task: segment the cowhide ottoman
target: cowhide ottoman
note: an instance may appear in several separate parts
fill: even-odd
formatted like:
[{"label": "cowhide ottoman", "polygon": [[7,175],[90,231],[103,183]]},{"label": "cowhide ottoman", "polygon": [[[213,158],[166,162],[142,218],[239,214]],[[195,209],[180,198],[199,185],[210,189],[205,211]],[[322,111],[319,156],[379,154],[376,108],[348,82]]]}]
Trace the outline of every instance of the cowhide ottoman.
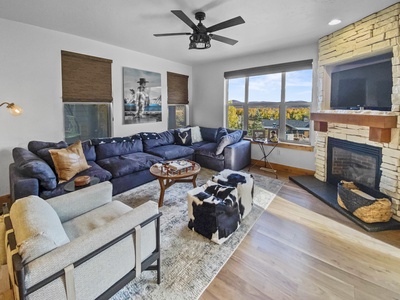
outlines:
[{"label": "cowhide ottoman", "polygon": [[209,180],[205,185],[193,189],[187,192],[189,222],[188,227],[192,230],[200,234],[218,244],[221,244],[230,237],[233,232],[239,227],[240,223],[239,206],[237,200],[238,195],[236,187],[231,187],[223,186]]},{"label": "cowhide ottoman", "polygon": [[234,171],[227,169],[225,169],[218,174],[212,177],[212,181],[213,181],[222,185],[233,187],[236,187],[238,191],[238,197],[239,209],[241,218],[245,218],[251,210],[253,205],[254,185],[254,180],[253,175],[246,173],[238,171]]}]

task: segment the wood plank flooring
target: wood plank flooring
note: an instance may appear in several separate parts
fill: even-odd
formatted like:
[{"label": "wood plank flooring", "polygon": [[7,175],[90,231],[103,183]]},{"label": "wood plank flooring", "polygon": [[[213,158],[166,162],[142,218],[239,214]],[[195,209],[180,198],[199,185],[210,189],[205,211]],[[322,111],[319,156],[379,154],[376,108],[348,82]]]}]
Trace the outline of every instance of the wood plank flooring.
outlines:
[{"label": "wood plank flooring", "polygon": [[[267,210],[263,214],[223,268],[199,299],[313,299],[400,299],[400,231],[388,231],[373,233],[368,233],[348,219],[307,192],[288,180],[289,173],[279,173],[279,179],[286,182]],[[273,174],[252,170],[253,171],[273,178]]]}]

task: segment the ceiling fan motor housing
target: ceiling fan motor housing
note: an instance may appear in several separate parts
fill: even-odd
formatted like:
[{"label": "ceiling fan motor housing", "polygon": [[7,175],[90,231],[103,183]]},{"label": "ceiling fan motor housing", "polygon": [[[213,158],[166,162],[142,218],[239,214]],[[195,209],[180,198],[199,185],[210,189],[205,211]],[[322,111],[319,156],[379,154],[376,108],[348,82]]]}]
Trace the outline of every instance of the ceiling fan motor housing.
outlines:
[{"label": "ceiling fan motor housing", "polygon": [[195,19],[200,21],[200,22],[204,20],[206,16],[207,15],[203,12],[199,11],[200,12],[196,12],[195,15]]}]

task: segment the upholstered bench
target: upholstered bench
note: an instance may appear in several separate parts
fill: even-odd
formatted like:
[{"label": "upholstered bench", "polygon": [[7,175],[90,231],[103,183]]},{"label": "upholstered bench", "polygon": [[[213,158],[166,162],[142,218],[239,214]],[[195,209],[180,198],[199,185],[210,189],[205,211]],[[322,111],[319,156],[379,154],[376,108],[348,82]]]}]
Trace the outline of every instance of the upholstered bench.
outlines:
[{"label": "upholstered bench", "polygon": [[239,205],[237,201],[238,195],[236,188],[223,186],[209,180],[205,185],[193,189],[187,192],[189,222],[188,227],[193,230],[214,242],[218,244],[221,244],[228,239],[235,230],[239,227],[240,223]]},{"label": "upholstered bench", "polygon": [[242,219],[246,217],[251,210],[253,204],[254,186],[254,180],[253,175],[243,172],[226,169],[217,174],[212,177],[212,181],[222,185],[232,187],[236,187],[238,192],[238,198],[239,208],[240,214]]}]

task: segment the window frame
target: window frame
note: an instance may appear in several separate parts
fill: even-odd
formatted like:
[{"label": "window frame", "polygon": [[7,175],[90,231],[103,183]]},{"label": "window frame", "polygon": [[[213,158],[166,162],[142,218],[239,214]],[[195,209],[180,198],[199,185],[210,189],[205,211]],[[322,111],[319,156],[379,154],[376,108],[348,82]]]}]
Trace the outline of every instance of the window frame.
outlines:
[{"label": "window frame", "polygon": [[[248,114],[250,107],[258,108],[265,107],[272,107],[269,105],[264,105],[262,104],[258,105],[254,102],[249,101],[249,85],[250,77],[271,74],[281,73],[281,98],[279,102],[277,102],[279,109],[279,128],[284,128],[285,130],[279,130],[278,135],[279,141],[287,143],[306,145],[311,145],[311,139],[308,141],[304,141],[286,140],[286,113],[287,106],[290,102],[285,102],[286,94],[286,73],[296,71],[309,70],[313,71],[313,60],[305,60],[302,61],[252,68],[227,72],[224,73],[225,81],[225,119],[224,117],[225,126],[228,127],[229,108],[230,106],[239,107],[243,107],[243,130],[248,130],[248,123],[249,119]],[[236,105],[229,104],[229,79],[245,78],[244,102],[240,104]],[[313,99],[312,98],[308,105],[311,113]],[[311,77],[311,96],[313,89],[313,80]],[[308,133],[311,134],[311,125]]]}]

